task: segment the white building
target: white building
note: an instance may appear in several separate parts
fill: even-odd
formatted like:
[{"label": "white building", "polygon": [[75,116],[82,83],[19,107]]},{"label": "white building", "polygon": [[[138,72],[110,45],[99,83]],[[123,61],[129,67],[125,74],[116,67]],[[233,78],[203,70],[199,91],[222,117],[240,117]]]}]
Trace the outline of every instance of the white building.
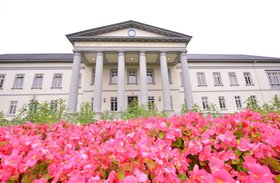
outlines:
[{"label": "white building", "polygon": [[245,108],[244,101],[252,95],[261,105],[270,101],[276,95],[280,95],[280,58],[263,57],[259,56],[239,55],[187,54],[187,46],[190,40],[191,36],[133,21],[119,23],[66,35],[73,45],[74,54],[6,54],[0,55],[0,109],[9,117],[15,116],[20,108],[34,96],[41,101],[53,101],[59,98],[65,99],[70,112],[75,112],[80,104],[84,102],[92,102],[94,111],[98,112],[109,111],[116,112],[125,110],[132,99],[136,99],[141,104],[154,103],[158,109],[177,113],[181,110],[181,105],[186,103],[190,109],[195,102],[206,112],[210,103],[216,104],[221,113],[230,113]]}]

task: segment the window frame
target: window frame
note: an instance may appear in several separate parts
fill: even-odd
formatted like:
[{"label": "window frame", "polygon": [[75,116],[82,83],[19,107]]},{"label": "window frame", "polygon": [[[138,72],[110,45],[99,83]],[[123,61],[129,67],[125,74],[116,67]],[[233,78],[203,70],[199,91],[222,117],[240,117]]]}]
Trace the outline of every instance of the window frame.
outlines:
[{"label": "window frame", "polygon": [[111,97],[110,102],[110,111],[113,112],[117,112],[118,110],[118,102],[117,97]]},{"label": "window frame", "polygon": [[196,72],[197,82],[197,86],[200,86],[198,87],[203,86],[207,86],[206,78],[205,77],[205,73],[203,72]]},{"label": "window frame", "polygon": [[95,68],[93,68],[91,72],[91,80],[90,85],[94,85],[95,79]]},{"label": "window frame", "polygon": [[253,86],[254,85],[254,81],[253,83],[251,72],[243,72],[243,74],[245,81],[246,86]]},{"label": "window frame", "polygon": [[[155,84],[154,74],[154,70],[152,69],[147,69],[147,77],[146,75],[147,79],[146,77],[147,81],[147,84]],[[149,76],[151,78],[151,82],[149,82],[149,78],[148,80]],[[151,76],[148,75],[151,74]]]},{"label": "window frame", "polygon": [[170,86],[172,83],[173,85],[172,81],[172,77],[171,68],[168,68],[168,77]]},{"label": "window frame", "polygon": [[18,101],[14,100],[12,101],[10,101],[9,110],[8,111],[8,115],[15,115],[17,111],[17,109]]},{"label": "window frame", "polygon": [[231,86],[239,86],[238,80],[237,77],[236,72],[228,72],[229,79],[230,85]]},{"label": "window frame", "polygon": [[218,101],[220,109],[225,110],[226,108],[225,97],[223,96],[218,96]]},{"label": "window frame", "polygon": [[[63,73],[54,73],[53,76],[52,84],[51,88],[54,89],[61,89],[62,87],[63,77]],[[56,81],[56,83],[55,80],[57,80],[60,79],[60,82]],[[59,75],[60,75],[60,77],[55,77]],[[57,86],[57,84],[58,82],[59,84],[59,86]],[[55,84],[56,84],[55,86],[54,84]]]},{"label": "window frame", "polygon": [[[30,88],[35,89],[42,89],[43,83],[44,74],[42,73],[35,73],[34,75],[32,87]],[[40,78],[38,82],[37,79],[39,78]],[[37,77],[40,76],[42,77]],[[35,85],[36,83],[36,87]]]},{"label": "window frame", "polygon": [[[137,84],[137,70],[135,69],[128,69],[127,72],[128,72],[127,77],[127,84]],[[135,77],[134,75],[135,79],[135,82],[130,82],[130,77],[133,77],[130,75],[132,71],[133,73],[134,71]]]},{"label": "window frame", "polygon": [[202,109],[205,110],[209,110],[209,106],[208,97],[207,96],[203,96],[201,97],[202,105]]},{"label": "window frame", "polygon": [[238,109],[242,109],[242,105],[241,96],[234,96],[236,108]]},{"label": "window frame", "polygon": [[155,97],[153,96],[148,96],[148,109],[150,110],[154,110],[155,108]]},{"label": "window frame", "polygon": [[278,70],[274,70],[276,71],[266,71],[267,77],[268,77],[269,85],[273,85],[277,86],[279,85],[280,87],[280,71]]},{"label": "window frame", "polygon": [[223,86],[223,84],[222,77],[220,72],[212,72],[212,74],[214,82],[214,86]]},{"label": "window frame", "polygon": [[14,80],[13,87],[12,89],[23,89],[24,80],[25,74],[21,73],[17,73]]},{"label": "window frame", "polygon": [[[118,84],[118,69],[110,69],[110,85],[114,85]],[[116,79],[113,79],[113,75],[114,77]],[[117,81],[114,81],[115,80]]]},{"label": "window frame", "polygon": [[0,74],[0,89],[3,89],[6,77],[6,74]]}]

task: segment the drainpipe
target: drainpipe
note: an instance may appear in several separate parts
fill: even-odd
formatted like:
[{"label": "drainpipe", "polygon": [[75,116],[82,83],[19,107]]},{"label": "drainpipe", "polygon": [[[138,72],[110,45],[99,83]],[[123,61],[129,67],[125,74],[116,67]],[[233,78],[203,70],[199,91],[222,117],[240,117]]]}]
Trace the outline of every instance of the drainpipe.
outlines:
[{"label": "drainpipe", "polygon": [[257,82],[259,86],[259,90],[261,95],[262,101],[263,99],[263,104],[265,104],[265,103],[264,99],[263,94],[259,80],[258,75],[256,71],[256,67],[255,67],[257,60],[254,60],[253,64],[254,72],[256,76]]}]

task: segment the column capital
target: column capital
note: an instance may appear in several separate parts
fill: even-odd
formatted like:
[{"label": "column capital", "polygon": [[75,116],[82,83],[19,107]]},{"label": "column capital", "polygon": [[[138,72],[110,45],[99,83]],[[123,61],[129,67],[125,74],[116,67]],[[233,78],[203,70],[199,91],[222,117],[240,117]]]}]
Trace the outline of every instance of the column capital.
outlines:
[{"label": "column capital", "polygon": [[181,52],[180,56],[183,57],[181,56],[186,56],[187,54],[187,52]]},{"label": "column capital", "polygon": [[160,56],[166,56],[166,52],[162,51],[160,52]]},{"label": "column capital", "polygon": [[97,52],[97,56],[103,56],[103,52]]},{"label": "column capital", "polygon": [[126,54],[122,51],[118,51],[118,55],[120,56],[124,56]]},{"label": "column capital", "polygon": [[146,55],[145,51],[140,51],[139,55],[141,56],[145,56]]},{"label": "column capital", "polygon": [[81,55],[81,51],[79,51],[73,50],[75,56],[76,55]]}]

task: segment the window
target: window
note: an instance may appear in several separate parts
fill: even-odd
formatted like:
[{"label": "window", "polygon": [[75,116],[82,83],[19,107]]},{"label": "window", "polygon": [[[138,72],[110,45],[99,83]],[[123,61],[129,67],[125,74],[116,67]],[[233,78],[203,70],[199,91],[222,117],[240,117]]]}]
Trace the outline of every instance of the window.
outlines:
[{"label": "window", "polygon": [[225,102],[225,98],[222,96],[220,96],[218,97],[220,109],[225,109],[226,107]]},{"label": "window", "polygon": [[9,114],[13,114],[12,115],[16,114],[17,105],[18,101],[11,101],[10,104],[9,110]]},{"label": "window", "polygon": [[128,70],[128,83],[131,84],[136,84],[137,83],[136,70]]},{"label": "window", "polygon": [[51,100],[50,103],[50,109],[51,111],[55,111],[57,108],[57,100]]},{"label": "window", "polygon": [[0,74],[0,89],[2,89],[4,84],[5,76],[4,74]]},{"label": "window", "polygon": [[52,88],[61,88],[62,86],[62,74],[54,74],[53,77]]},{"label": "window", "polygon": [[256,107],[257,107],[257,103],[256,96],[253,95],[249,97],[251,100],[253,106]]},{"label": "window", "polygon": [[111,111],[117,111],[117,97],[111,97]]},{"label": "window", "polygon": [[18,89],[22,89],[23,85],[24,78],[24,74],[16,74],[16,76],[14,82],[13,88]]},{"label": "window", "polygon": [[222,82],[221,76],[220,72],[213,72],[214,85],[217,86],[222,86],[223,85]]},{"label": "window", "polygon": [[241,99],[240,96],[235,96],[234,99],[235,97],[235,101],[237,109],[241,109],[242,107]]},{"label": "window", "polygon": [[209,108],[208,101],[208,97],[202,97],[202,107],[204,110],[208,110]]},{"label": "window", "polygon": [[154,96],[149,96],[148,99],[148,108],[151,110],[155,109],[155,101]]},{"label": "window", "polygon": [[110,76],[110,84],[117,84],[118,82],[118,70],[114,69],[112,71],[111,69]]},{"label": "window", "polygon": [[280,71],[267,71],[268,78],[269,80],[269,84],[272,85],[280,85]]},{"label": "window", "polygon": [[147,83],[149,84],[153,84],[154,82],[154,75],[153,70],[147,70]]},{"label": "window", "polygon": [[35,74],[34,77],[33,84],[32,88],[42,88],[43,78],[43,74]]},{"label": "window", "polygon": [[244,77],[245,79],[246,85],[253,85],[253,83],[250,72],[244,72],[243,75],[244,73]]},{"label": "window", "polygon": [[94,85],[95,79],[95,69],[92,69],[91,78],[91,83],[89,84]]},{"label": "window", "polygon": [[237,86],[238,84],[238,82],[237,77],[235,72],[230,72],[228,73],[229,77],[230,85],[233,86]]},{"label": "window", "polygon": [[172,79],[171,70],[172,69],[168,68],[168,72],[169,84],[172,84]]},{"label": "window", "polygon": [[94,109],[94,99],[95,98],[91,97],[91,105],[93,111]]},{"label": "window", "polygon": [[202,72],[198,72],[196,73],[197,75],[197,85],[200,86],[207,86],[205,78],[205,74]]}]

